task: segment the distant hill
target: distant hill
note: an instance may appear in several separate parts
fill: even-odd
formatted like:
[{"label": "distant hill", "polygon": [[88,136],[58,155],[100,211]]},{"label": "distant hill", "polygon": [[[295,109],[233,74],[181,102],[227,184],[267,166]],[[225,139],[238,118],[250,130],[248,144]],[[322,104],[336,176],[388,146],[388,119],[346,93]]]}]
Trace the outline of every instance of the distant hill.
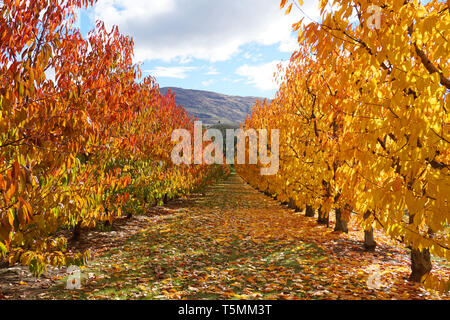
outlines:
[{"label": "distant hill", "polygon": [[220,124],[234,127],[238,127],[240,123],[244,122],[255,103],[256,99],[262,100],[265,98],[251,97],[230,96],[213,92],[196,90],[193,90],[171,87],[160,88],[161,94],[166,94],[169,89],[175,94],[175,100],[178,105],[182,105],[190,114],[194,116],[207,125],[215,125]]}]

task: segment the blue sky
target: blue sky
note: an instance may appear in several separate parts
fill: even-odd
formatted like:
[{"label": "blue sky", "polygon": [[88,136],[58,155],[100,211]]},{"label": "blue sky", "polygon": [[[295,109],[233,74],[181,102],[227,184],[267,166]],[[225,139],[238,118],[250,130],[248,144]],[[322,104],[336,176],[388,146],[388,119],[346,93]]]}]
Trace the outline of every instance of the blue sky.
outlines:
[{"label": "blue sky", "polygon": [[[141,62],[143,73],[154,76],[161,87],[170,86],[212,91],[232,95],[255,96],[273,98],[278,84],[272,79],[279,63],[288,61],[292,53],[297,48],[296,35],[290,27],[302,17],[302,13],[294,8],[291,15],[287,16],[279,9],[279,0],[98,0],[95,7],[81,12],[79,22],[83,35],[92,29],[96,20],[103,20],[108,28],[117,25],[122,33],[132,36],[135,42],[135,62]],[[303,10],[311,17],[317,17],[317,0],[306,1]]]}]

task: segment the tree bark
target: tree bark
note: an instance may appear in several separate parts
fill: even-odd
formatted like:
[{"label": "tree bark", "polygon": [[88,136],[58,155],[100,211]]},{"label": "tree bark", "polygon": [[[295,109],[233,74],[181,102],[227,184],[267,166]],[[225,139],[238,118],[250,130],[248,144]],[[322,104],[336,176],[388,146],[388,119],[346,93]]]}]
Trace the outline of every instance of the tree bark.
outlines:
[{"label": "tree bark", "polygon": [[[109,228],[107,227],[112,227],[112,223],[108,220],[110,219],[107,220],[103,222],[104,227]],[[109,215],[109,209],[107,208],[105,208],[104,217],[105,215],[107,219]]]},{"label": "tree bark", "polygon": [[82,223],[80,220],[75,226],[73,230],[72,235],[71,241],[79,241],[81,237],[81,229]]},{"label": "tree bark", "polygon": [[[418,282],[418,283],[422,282],[422,278],[430,272],[432,268],[431,257],[430,253],[428,248],[422,249],[422,251],[413,248],[411,243],[411,273],[408,281],[414,282]],[[405,209],[405,213],[409,215],[409,222],[410,226],[414,228],[414,214]],[[428,233],[430,237],[433,237],[433,231],[429,228]]]},{"label": "tree bark", "polygon": [[341,209],[337,209],[335,210],[336,214],[336,223],[334,231],[342,232],[344,233],[348,233],[348,222],[342,219],[342,211]]},{"label": "tree bark", "polygon": [[420,251],[416,249],[411,249],[411,268],[412,272],[409,279],[410,281],[419,283],[422,282],[422,277],[430,273],[432,269],[431,257],[430,253],[428,249],[424,249]]},{"label": "tree bark", "polygon": [[365,232],[364,243],[364,247],[366,251],[375,251],[377,244],[375,240],[374,239],[374,234],[373,227],[370,227],[372,228],[368,231],[363,231]]},{"label": "tree bark", "polygon": [[297,206],[295,202],[291,197],[289,200],[288,206],[290,209],[294,209],[296,211],[294,212],[299,212],[303,210],[300,210]]},{"label": "tree bark", "polygon": [[319,225],[327,225],[325,226],[329,227],[329,214],[324,212],[323,212],[322,208],[319,208],[318,213],[318,217],[317,221]]},{"label": "tree bark", "polygon": [[[375,251],[377,244],[374,238],[374,231],[372,226],[370,229],[371,230],[365,230],[364,233],[364,247],[366,251]],[[368,212],[366,212],[364,216],[364,220],[366,220],[370,217],[371,213],[369,210]]]},{"label": "tree bark", "polygon": [[315,216],[315,212],[313,208],[311,207],[313,206],[308,206],[310,205],[306,206],[306,211],[305,216],[308,217],[313,217]]},{"label": "tree bark", "polygon": [[2,258],[0,258],[0,269],[7,268],[9,267],[9,262],[5,260]]},{"label": "tree bark", "polygon": [[295,209],[295,202],[291,197],[288,202],[288,208],[293,209]]},{"label": "tree bark", "polygon": [[417,43],[414,43],[414,47],[417,54],[420,58],[424,67],[425,67],[430,74],[438,73],[438,74],[440,78],[440,83],[444,86],[449,90],[450,90],[450,78],[446,78],[444,74],[435,66],[427,56],[425,52],[418,47]]}]

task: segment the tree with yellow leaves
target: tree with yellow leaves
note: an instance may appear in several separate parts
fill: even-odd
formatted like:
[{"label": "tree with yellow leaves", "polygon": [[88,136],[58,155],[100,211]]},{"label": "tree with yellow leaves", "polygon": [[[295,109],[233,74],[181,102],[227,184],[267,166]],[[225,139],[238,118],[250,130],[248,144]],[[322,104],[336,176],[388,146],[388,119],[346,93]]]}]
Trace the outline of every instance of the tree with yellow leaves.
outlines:
[{"label": "tree with yellow leaves", "polygon": [[[301,160],[281,159],[280,182],[291,186],[291,178],[299,181],[286,197],[310,194],[306,197],[299,197],[300,201],[311,201],[311,195],[323,213],[334,207],[349,219],[350,213],[361,222],[369,241],[372,227],[383,228],[387,234],[411,248],[412,273],[409,279],[443,289],[449,285],[443,280],[440,284],[431,274],[431,255],[449,259],[450,251],[448,228],[450,216],[449,204],[450,186],[449,169],[450,157],[449,138],[450,78],[450,11],[448,2],[433,1],[423,4],[418,1],[377,1],[369,2],[337,0],[332,3],[325,0],[320,2],[321,21],[302,25],[302,20],[293,27],[299,31],[299,44],[303,48],[292,57],[297,62],[291,65],[278,95],[271,107],[282,125],[288,116],[293,119],[283,127],[287,147],[296,138],[298,147],[295,151]],[[288,5],[287,13],[291,12],[293,5],[302,6],[298,1],[282,1],[281,7]],[[294,115],[281,115],[284,110],[294,110],[293,105],[301,111]],[[305,104],[305,99],[313,99],[317,111],[311,114],[311,102]],[[308,118],[302,120],[300,115],[306,112]],[[319,143],[317,150],[310,146]]]}]

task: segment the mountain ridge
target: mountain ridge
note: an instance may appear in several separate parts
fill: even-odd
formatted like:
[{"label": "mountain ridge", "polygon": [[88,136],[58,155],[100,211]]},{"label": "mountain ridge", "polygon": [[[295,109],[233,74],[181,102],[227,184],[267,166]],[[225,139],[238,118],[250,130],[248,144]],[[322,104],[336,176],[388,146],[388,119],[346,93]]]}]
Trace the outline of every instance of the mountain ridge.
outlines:
[{"label": "mountain ridge", "polygon": [[164,96],[169,90],[175,94],[175,101],[177,105],[181,105],[192,115],[207,125],[212,125],[223,124],[233,126],[239,126],[239,124],[244,122],[247,117],[250,113],[257,100],[263,100],[266,98],[249,96],[234,96],[208,91],[191,89],[187,89],[176,87],[164,87],[159,90]]}]

